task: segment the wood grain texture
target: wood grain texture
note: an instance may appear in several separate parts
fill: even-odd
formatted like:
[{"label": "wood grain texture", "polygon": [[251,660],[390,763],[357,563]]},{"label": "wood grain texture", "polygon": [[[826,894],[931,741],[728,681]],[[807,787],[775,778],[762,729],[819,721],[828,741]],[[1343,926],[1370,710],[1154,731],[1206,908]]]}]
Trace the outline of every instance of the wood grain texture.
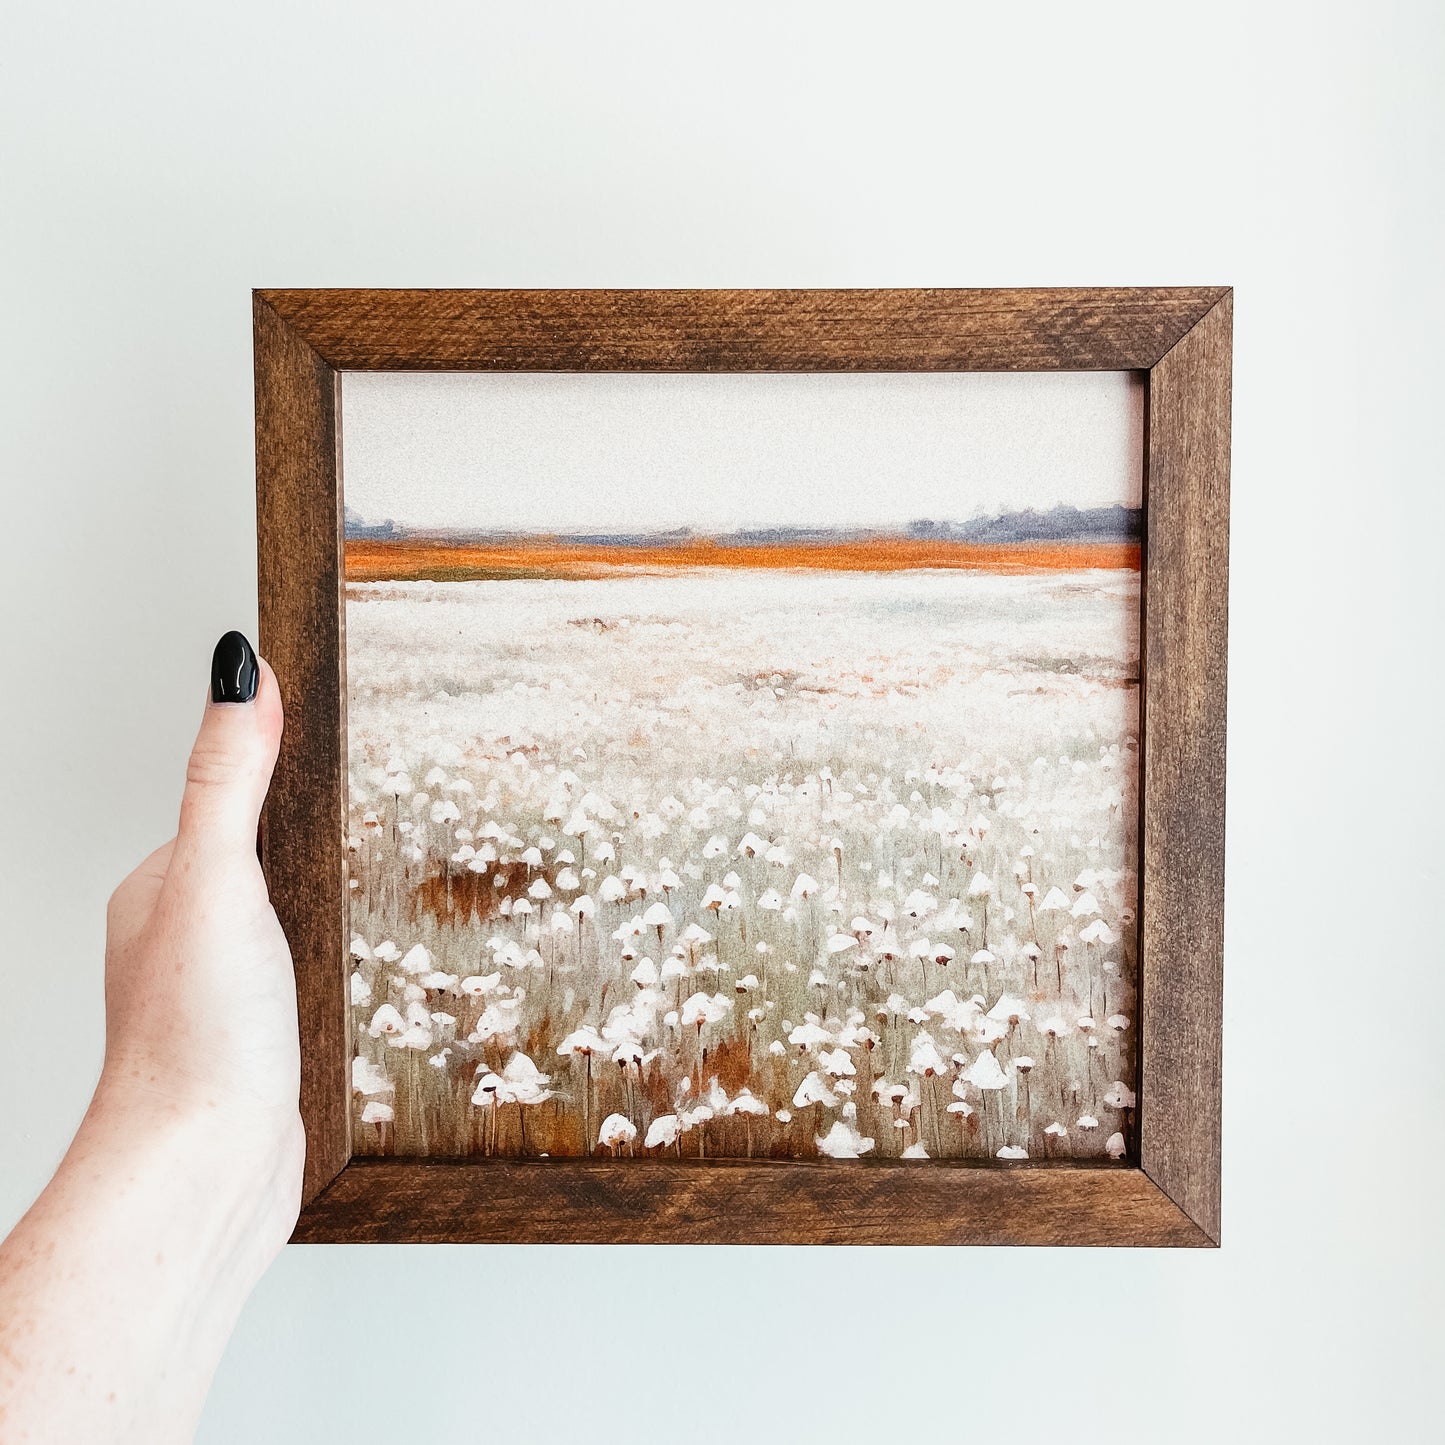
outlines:
[{"label": "wood grain texture", "polygon": [[331,365],[340,370],[785,371],[1117,370],[1151,368],[1223,294],[1220,287],[1191,288],[826,290],[571,290],[271,290],[259,294]]},{"label": "wood grain texture", "polygon": [[897,1163],[620,1160],[448,1161],[357,1159],[301,1215],[294,1242],[372,1242],[941,1245],[946,1244],[1208,1246],[1209,1238],[1137,1168],[1045,1166],[975,1166]]},{"label": "wood grain texture", "polygon": [[[257,293],[255,307],[258,528],[262,649],[279,674],[288,724],[262,832],[263,863],[296,962],[308,1155],[298,1240],[380,1241],[918,1243],[1209,1245],[1218,1242],[1224,758],[1231,294],[1217,287],[1095,291],[525,292],[290,291]],[[345,736],[338,368],[439,370],[1021,370],[1150,368],[1147,443],[1141,863],[1139,1169],[886,1163],[350,1160],[343,833]]]},{"label": "wood grain texture", "polygon": [[302,1053],[301,1110],[308,1140],[303,1195],[308,1200],[334,1178],[350,1158],[349,1038],[346,1008],[346,893],[343,863],[345,722],[342,681],[344,647],[341,590],[342,539],[338,475],[337,374],[259,298],[254,305],[260,649],[276,672],[287,718],[280,754],[262,820],[261,851],[273,903],[291,946],[296,972]]},{"label": "wood grain texture", "polygon": [[1144,762],[1141,839],[1141,1047],[1139,1150],[1142,1169],[1217,1243],[1220,1233],[1221,1065],[1228,558],[1232,296],[1227,294],[1150,373],[1148,403],[1143,675]]}]

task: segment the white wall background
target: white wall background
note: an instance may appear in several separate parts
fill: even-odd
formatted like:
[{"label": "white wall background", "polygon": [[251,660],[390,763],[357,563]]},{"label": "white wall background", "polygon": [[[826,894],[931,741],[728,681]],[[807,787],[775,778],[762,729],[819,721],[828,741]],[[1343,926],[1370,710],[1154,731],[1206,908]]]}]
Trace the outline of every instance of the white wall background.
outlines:
[{"label": "white wall background", "polygon": [[1109,1442],[1436,1439],[1442,1266],[1441,622],[1445,9],[1419,3],[1026,5],[318,3],[53,3],[7,7],[0,73],[0,481],[6,549],[0,725],[7,826],[0,830],[0,1227],[16,1218],[61,1154],[98,1067],[103,899],[131,863],[169,832],[216,635],[255,622],[249,288],[256,285],[621,286],[1230,283],[1237,286],[1224,1249],[1212,1253],[290,1248],[254,1297],[222,1367],[200,1436],[206,1443],[424,1438],[631,1441],[1046,1439]]}]

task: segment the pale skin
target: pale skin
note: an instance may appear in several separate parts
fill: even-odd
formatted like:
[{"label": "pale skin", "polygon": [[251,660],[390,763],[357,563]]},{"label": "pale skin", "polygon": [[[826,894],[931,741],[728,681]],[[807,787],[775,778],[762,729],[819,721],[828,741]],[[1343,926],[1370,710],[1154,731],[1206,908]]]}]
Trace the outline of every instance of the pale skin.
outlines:
[{"label": "pale skin", "polygon": [[296,1004],[290,952],[271,906],[256,854],[257,824],[281,737],[282,713],[275,677],[263,661],[253,702],[208,704],[189,764],[177,835],[153,853],[116,889],[107,912],[105,1057],[95,1096],[55,1177],[0,1247],[0,1440],[7,1442],[145,1442],[156,1445],[191,1440],[215,1369],[246,1296],[290,1235],[299,1207],[304,1141],[298,1110],[299,1056]]}]

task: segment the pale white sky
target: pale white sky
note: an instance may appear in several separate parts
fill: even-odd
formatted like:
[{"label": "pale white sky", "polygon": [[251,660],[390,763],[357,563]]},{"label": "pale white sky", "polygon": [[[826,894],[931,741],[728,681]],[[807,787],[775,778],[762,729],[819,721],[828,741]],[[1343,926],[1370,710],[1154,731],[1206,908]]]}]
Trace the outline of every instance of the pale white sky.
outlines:
[{"label": "pale white sky", "polygon": [[368,521],[392,518],[412,526],[540,531],[693,529],[718,532],[742,526],[891,526],[920,518],[963,519],[978,513],[1057,505],[1139,505],[1142,481],[1143,383],[1135,374],[1115,373],[702,374],[502,373],[346,373],[342,385],[343,483],[346,504]]}]

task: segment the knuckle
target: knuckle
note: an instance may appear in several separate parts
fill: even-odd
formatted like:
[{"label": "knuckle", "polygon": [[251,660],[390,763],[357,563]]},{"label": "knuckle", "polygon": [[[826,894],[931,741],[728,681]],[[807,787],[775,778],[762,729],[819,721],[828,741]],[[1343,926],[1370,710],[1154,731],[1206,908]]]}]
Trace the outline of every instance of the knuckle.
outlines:
[{"label": "knuckle", "polygon": [[188,786],[203,789],[228,787],[250,779],[255,773],[254,749],[229,746],[214,746],[198,742],[187,762],[186,781]]}]

